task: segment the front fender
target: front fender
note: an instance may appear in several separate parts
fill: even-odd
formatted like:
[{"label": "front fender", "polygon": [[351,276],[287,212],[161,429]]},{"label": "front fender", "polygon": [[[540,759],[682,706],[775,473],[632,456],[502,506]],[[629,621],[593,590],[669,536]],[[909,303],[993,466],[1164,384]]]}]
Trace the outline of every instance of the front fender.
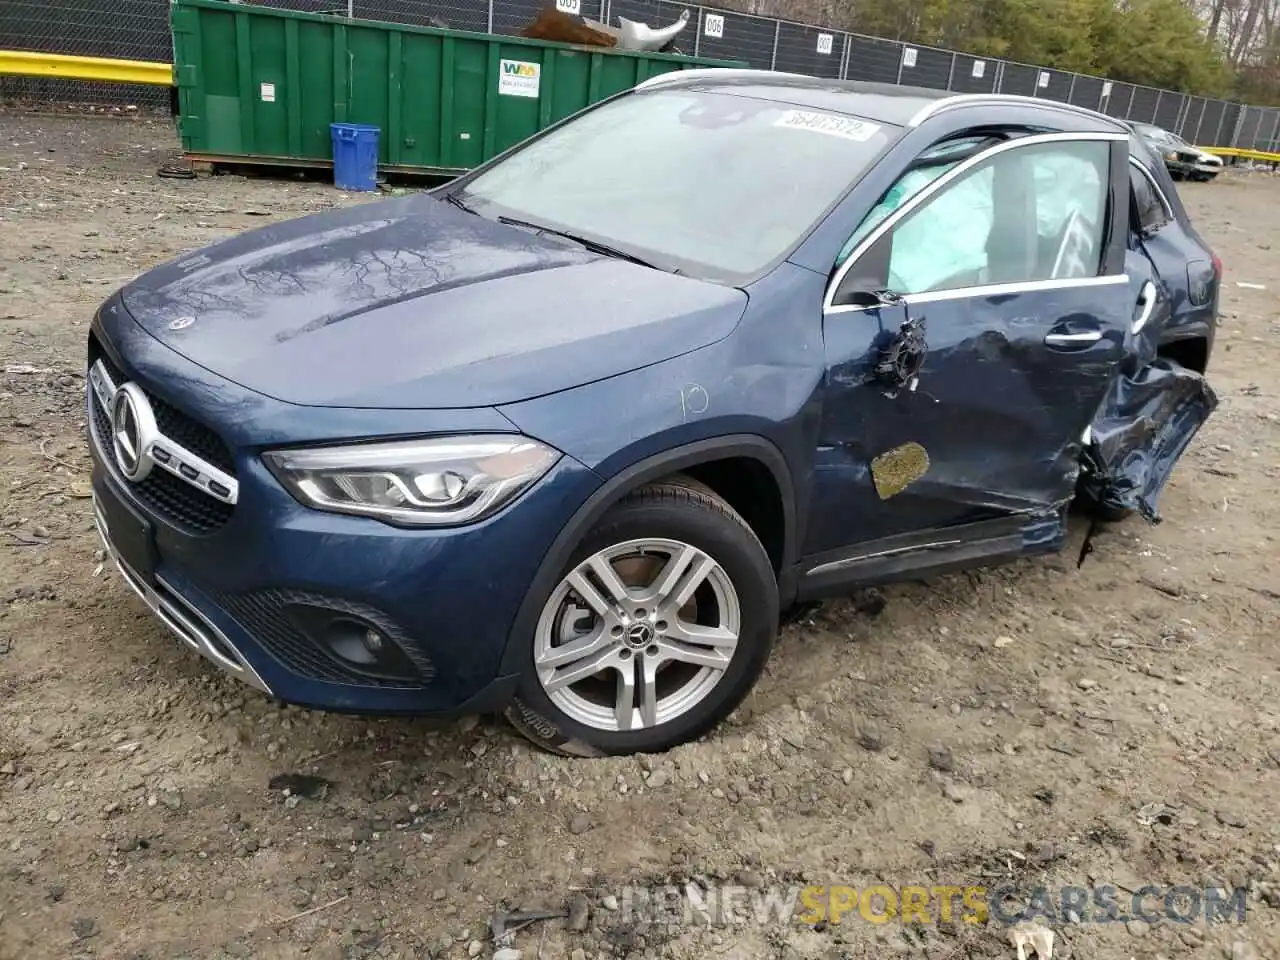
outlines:
[{"label": "front fender", "polygon": [[544,599],[554,588],[574,549],[611,506],[642,485],[700,463],[732,457],[749,457],[764,463],[778,484],[781,494],[786,532],[783,562],[784,575],[779,585],[781,598],[788,600],[793,592],[791,577],[785,573],[795,567],[798,526],[795,515],[795,494],[788,465],[780,450],[764,437],[754,434],[730,434],[688,443],[639,460],[614,473],[597,488],[564,526],[543,559],[519,608],[507,640],[499,675],[506,676],[519,672],[525,643],[534,635]]}]

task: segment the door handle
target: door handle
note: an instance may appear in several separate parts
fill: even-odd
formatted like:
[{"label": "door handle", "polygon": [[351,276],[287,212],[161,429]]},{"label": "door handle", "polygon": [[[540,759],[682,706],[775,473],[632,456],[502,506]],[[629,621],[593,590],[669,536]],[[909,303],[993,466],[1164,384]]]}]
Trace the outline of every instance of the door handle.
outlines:
[{"label": "door handle", "polygon": [[1143,285],[1138,298],[1139,313],[1132,323],[1131,334],[1136,335],[1143,329],[1153,313],[1157,302],[1157,291],[1155,285],[1150,281],[1146,281]]},{"label": "door handle", "polygon": [[1048,346],[1073,346],[1094,343],[1102,339],[1103,333],[1097,330],[1073,333],[1047,334],[1043,340]]}]

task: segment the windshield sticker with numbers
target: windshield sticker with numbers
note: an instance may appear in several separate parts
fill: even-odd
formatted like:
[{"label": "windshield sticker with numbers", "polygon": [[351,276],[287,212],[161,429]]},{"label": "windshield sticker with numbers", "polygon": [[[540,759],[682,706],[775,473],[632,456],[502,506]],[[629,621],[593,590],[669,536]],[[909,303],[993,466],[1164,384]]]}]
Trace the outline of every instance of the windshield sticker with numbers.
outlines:
[{"label": "windshield sticker with numbers", "polygon": [[829,113],[792,109],[785,112],[774,122],[773,126],[812,131],[856,141],[867,141],[881,129],[879,125],[848,117]]}]

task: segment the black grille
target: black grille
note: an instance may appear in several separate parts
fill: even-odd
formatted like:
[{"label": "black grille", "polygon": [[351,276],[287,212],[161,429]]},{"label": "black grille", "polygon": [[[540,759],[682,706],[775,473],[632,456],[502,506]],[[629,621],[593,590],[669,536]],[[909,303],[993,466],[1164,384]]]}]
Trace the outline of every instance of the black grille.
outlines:
[{"label": "black grille", "polygon": [[[385,616],[369,608],[336,598],[319,596],[295,590],[272,589],[245,594],[223,594],[210,591],[210,596],[237,621],[273,656],[291,671],[312,680],[386,688],[420,689],[435,677],[435,666]],[[293,623],[285,608],[291,605],[303,605],[357,616],[374,624],[410,659],[420,675],[417,679],[372,676],[345,663],[308,637]]]},{"label": "black grille", "polygon": [[167,437],[234,478],[235,474],[234,461],[229,450],[216,434],[147,390],[147,394],[159,429]]},{"label": "black grille", "polygon": [[[233,506],[210,496],[163,469],[155,468],[142,482],[127,485],[128,492],[156,515],[177,529],[190,535],[206,535],[223,526],[231,518]],[[169,437],[233,475],[233,463],[225,445],[209,430],[148,392],[160,429]],[[102,455],[109,456],[111,431],[108,413],[95,393],[90,389],[94,430],[102,444]],[[113,381],[118,385],[127,379],[96,342],[90,339],[89,365],[101,359]]]},{"label": "black grille", "polygon": [[[152,406],[157,425],[166,436],[230,475],[235,477],[235,467],[233,458],[225,443],[210,429],[171,405],[144,386],[144,390]],[[101,359],[114,383],[118,386],[129,379],[111,359],[92,335],[90,339],[89,364]]]},{"label": "black grille", "polygon": [[[208,534],[225,524],[232,514],[233,507],[206,494],[165,470],[156,467],[142,482],[128,485],[127,491],[154,513],[182,532],[192,535]],[[111,433],[109,419],[98,397],[94,393],[92,403],[95,432],[102,440],[104,457],[109,455],[108,439]]]}]

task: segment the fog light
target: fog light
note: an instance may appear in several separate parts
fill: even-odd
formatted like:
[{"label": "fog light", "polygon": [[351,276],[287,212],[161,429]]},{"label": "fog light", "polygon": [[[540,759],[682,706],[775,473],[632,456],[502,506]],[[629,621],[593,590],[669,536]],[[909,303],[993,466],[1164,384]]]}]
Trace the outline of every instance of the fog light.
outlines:
[{"label": "fog light", "polygon": [[375,665],[386,646],[386,640],[378,630],[366,623],[343,617],[330,619],[324,629],[324,635],[329,648],[341,658],[349,663],[367,666]]},{"label": "fog light", "polygon": [[406,651],[403,640],[392,625],[379,622],[376,613],[353,609],[354,605],[344,604],[346,609],[337,609],[338,601],[331,607],[322,605],[323,600],[289,603],[282,608],[292,625],[319,649],[347,669],[367,677],[409,682],[417,686],[432,675],[430,660],[416,657]]}]

